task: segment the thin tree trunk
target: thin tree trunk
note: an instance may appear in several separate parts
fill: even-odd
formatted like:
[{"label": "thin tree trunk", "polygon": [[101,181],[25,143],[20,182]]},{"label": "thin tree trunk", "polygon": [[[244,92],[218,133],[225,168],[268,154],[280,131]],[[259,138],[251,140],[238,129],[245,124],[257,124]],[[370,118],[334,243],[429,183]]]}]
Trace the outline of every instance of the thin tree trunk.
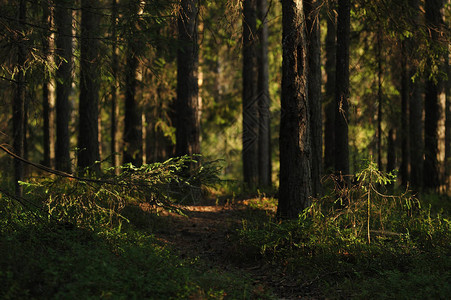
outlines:
[{"label": "thin tree trunk", "polygon": [[[117,35],[116,30],[118,13],[117,8],[117,0],[112,0],[112,10],[111,21],[112,31],[111,36],[113,40],[112,49],[112,75],[113,79],[111,87],[111,125],[110,132],[111,138],[110,149],[112,157],[112,164],[114,168],[118,167],[119,163],[117,136],[117,116],[119,112],[119,108],[117,104],[117,100],[118,80],[117,82],[118,74],[118,65],[117,42]],[[119,170],[118,169],[114,171],[117,175]]]},{"label": "thin tree trunk", "polygon": [[[438,132],[439,110],[439,78],[430,78],[431,74],[427,74],[428,78],[426,81],[425,94],[425,141],[424,178],[424,187],[428,189],[438,190],[440,184],[439,180],[438,151]],[[443,4],[443,0],[425,0],[425,8],[426,24],[430,30],[431,43],[438,43],[439,34],[442,20],[441,13],[441,9]],[[433,62],[429,61],[428,65],[431,66]]]},{"label": "thin tree trunk", "polygon": [[308,96],[310,119],[311,152],[312,188],[312,193],[313,197],[317,197],[321,195],[322,191],[321,179],[322,169],[322,138],[321,89],[321,54],[320,31],[319,8],[319,0],[309,0],[304,2],[304,7],[306,22],[307,41],[308,75]]},{"label": "thin tree trunk", "polygon": [[271,136],[270,127],[270,107],[269,84],[269,73],[268,50],[268,34],[267,15],[268,11],[267,0],[257,0],[257,5],[258,19],[262,22],[258,32],[258,75],[258,83],[257,85],[259,125],[258,141],[259,177],[259,187],[269,187],[271,184],[271,157],[270,140]]},{"label": "thin tree trunk", "polygon": [[307,83],[306,52],[306,43],[305,39],[303,1],[282,1],[282,24],[283,28],[282,37],[283,56],[282,71],[282,86],[280,132],[280,171],[279,200],[277,214],[280,218],[297,218],[300,212],[310,205],[312,190],[310,158],[311,151],[310,138],[310,130]]},{"label": "thin tree trunk", "polygon": [[408,108],[409,98],[409,83],[407,62],[407,58],[408,54],[406,50],[406,42],[402,40],[401,45],[401,108],[401,163],[400,170],[401,182],[401,186],[406,187],[409,181],[409,133],[408,114],[409,106]]},{"label": "thin tree trunk", "polygon": [[56,97],[56,136],[55,151],[56,169],[70,173],[71,172],[70,149],[70,135],[69,128],[70,112],[69,97],[72,87],[72,8],[75,1],[69,0],[57,2],[55,10],[55,24],[57,32],[56,39],[56,55],[55,60],[57,65],[56,78],[57,76]]},{"label": "thin tree trunk", "polygon": [[348,102],[349,94],[349,56],[350,34],[350,13],[351,7],[350,0],[338,0],[337,34],[336,63],[336,76],[335,99],[336,104],[335,111],[335,170],[340,174],[345,175],[349,175],[349,155],[348,132],[348,114],[349,106]]},{"label": "thin tree trunk", "polygon": [[[25,109],[24,105],[25,101],[25,78],[24,67],[26,59],[26,51],[23,39],[19,40],[18,47],[17,64],[18,72],[16,82],[16,87],[13,105],[13,148],[16,155],[22,157],[24,153],[24,113]],[[18,159],[14,159],[15,192],[16,196],[22,196],[23,190],[19,182],[24,180],[24,167],[22,162]],[[18,17],[19,27],[24,26],[26,19],[26,0],[20,0],[18,8]]]},{"label": "thin tree trunk", "polygon": [[[136,24],[132,23],[130,28],[126,52],[125,89],[125,104],[124,127],[124,150],[123,163],[131,163],[136,166],[142,165],[143,161],[143,146],[141,110],[136,100],[136,90],[138,81],[136,77],[138,68],[138,51],[135,39]],[[133,14],[132,18],[135,18],[138,13],[138,6],[139,2],[133,0],[131,12]]]},{"label": "thin tree trunk", "polygon": [[200,138],[199,109],[198,66],[198,57],[199,51],[198,40],[198,30],[197,26],[198,12],[197,1],[193,0],[182,0],[178,18],[178,30],[179,48],[177,52],[177,81],[176,120],[176,155],[180,156],[188,154],[189,155],[200,153]]},{"label": "thin tree trunk", "polygon": [[334,135],[335,127],[335,82],[336,76],[335,72],[336,64],[336,19],[334,9],[330,6],[327,20],[326,47],[325,45],[326,53],[325,71],[327,80],[325,86],[325,108],[324,116],[325,114],[324,143],[324,170],[329,173],[334,169],[335,147],[335,133]]},{"label": "thin tree trunk", "polygon": [[78,156],[78,166],[81,170],[87,167],[93,167],[94,172],[100,172],[100,165],[94,163],[100,160],[98,136],[98,113],[100,80],[100,63],[99,40],[100,35],[99,31],[100,19],[100,14],[96,13],[96,3],[88,0],[81,0],[81,16],[80,61],[80,92],[79,105]]},{"label": "thin tree trunk", "polygon": [[382,80],[382,33],[380,27],[377,34],[377,59],[378,69],[377,73],[378,91],[377,93],[378,99],[377,126],[377,161],[379,170],[383,170],[382,159],[382,111],[383,103]]},{"label": "thin tree trunk", "polygon": [[242,98],[243,104],[243,123],[242,146],[243,172],[244,183],[249,187],[256,187],[258,180],[258,140],[259,126],[258,107],[257,94],[256,41],[256,0],[243,0],[243,68],[242,72],[243,84]]},{"label": "thin tree trunk", "polygon": [[[44,75],[42,85],[42,96],[43,118],[43,158],[42,163],[44,166],[51,167],[50,144],[50,88],[49,90],[50,80],[46,74],[46,70],[44,66],[43,71]],[[51,11],[48,5],[45,3],[43,6],[43,24],[46,28],[46,32],[42,38],[43,52],[46,61],[50,61],[50,34],[49,34],[51,27]]]},{"label": "thin tree trunk", "polygon": [[446,192],[451,188],[451,68],[449,62],[449,53],[446,53],[445,61],[446,71],[449,80],[445,84],[445,95],[446,99],[445,110],[445,170],[445,178]]}]

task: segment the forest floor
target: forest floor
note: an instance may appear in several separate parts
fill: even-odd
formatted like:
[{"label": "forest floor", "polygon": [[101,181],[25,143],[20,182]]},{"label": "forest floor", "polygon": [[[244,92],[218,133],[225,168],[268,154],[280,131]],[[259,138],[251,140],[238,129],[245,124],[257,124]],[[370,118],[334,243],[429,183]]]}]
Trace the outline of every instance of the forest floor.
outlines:
[{"label": "forest floor", "polygon": [[[238,200],[234,203],[220,203],[216,200],[205,200],[195,205],[183,206],[184,215],[164,211],[160,214],[159,222],[154,231],[157,239],[173,248],[181,258],[193,259],[198,257],[211,266],[227,272],[234,272],[249,278],[253,281],[252,293],[254,298],[299,299],[315,299],[318,294],[308,288],[309,282],[302,283],[285,274],[284,266],[266,261],[259,255],[251,259],[246,255],[242,255],[240,248],[232,241],[236,235],[236,231],[243,227],[243,223],[250,217],[269,218],[275,214],[275,205],[270,205],[255,207],[255,203],[261,202],[257,199]],[[141,206],[142,211],[149,211],[147,207]]]}]

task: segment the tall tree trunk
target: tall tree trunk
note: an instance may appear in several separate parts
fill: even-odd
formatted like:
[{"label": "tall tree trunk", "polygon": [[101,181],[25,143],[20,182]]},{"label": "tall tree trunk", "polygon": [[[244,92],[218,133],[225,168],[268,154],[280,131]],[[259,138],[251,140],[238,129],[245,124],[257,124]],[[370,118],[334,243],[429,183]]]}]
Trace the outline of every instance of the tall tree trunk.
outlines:
[{"label": "tall tree trunk", "polygon": [[257,91],[258,99],[259,131],[258,135],[259,183],[259,187],[267,187],[271,185],[271,153],[270,142],[271,138],[270,125],[270,106],[269,83],[268,41],[268,30],[267,19],[268,9],[267,0],[257,0],[257,8],[258,18],[261,22],[261,25],[258,31],[258,43],[258,78]]},{"label": "tall tree trunk", "polygon": [[[117,6],[117,0],[112,0],[112,8],[111,23],[112,29],[111,36],[113,40],[112,47],[112,76],[113,78],[111,86],[111,125],[110,132],[111,138],[110,147],[112,163],[112,167],[118,167],[119,163],[118,151],[117,134],[117,116],[119,112],[119,108],[117,104],[118,82],[118,66],[119,66],[117,50],[117,32],[116,30],[118,13]],[[119,169],[115,170],[116,174],[118,174]]]},{"label": "tall tree trunk", "polygon": [[100,160],[98,136],[98,113],[100,80],[100,60],[99,39],[100,35],[99,31],[100,19],[100,14],[95,12],[97,3],[87,0],[81,0],[81,16],[80,61],[80,87],[79,110],[78,145],[79,150],[78,155],[78,166],[81,170],[87,167],[93,167],[94,172],[100,172],[100,166],[94,163]]},{"label": "tall tree trunk", "polygon": [[334,169],[335,147],[335,82],[336,76],[335,72],[336,64],[336,19],[333,7],[328,7],[327,29],[325,45],[326,55],[325,70],[327,79],[325,85],[325,102],[324,113],[325,117],[324,140],[324,168],[325,172],[329,172]]},{"label": "tall tree trunk", "polygon": [[446,99],[445,108],[445,168],[445,183],[448,192],[451,187],[451,69],[449,61],[449,52],[447,52],[445,59],[446,72],[448,77],[448,81],[446,82],[444,87],[445,89],[445,95]]},{"label": "tall tree trunk", "polygon": [[[125,84],[125,104],[124,127],[124,133],[123,138],[124,144],[123,159],[123,163],[132,163],[133,165],[140,166],[143,162],[143,148],[142,125],[142,113],[136,98],[138,61],[138,47],[135,32],[137,25],[134,20],[131,25],[127,42],[126,57]],[[132,14],[132,18],[137,18],[139,7],[139,1],[132,0],[130,6],[131,4],[130,10]]]},{"label": "tall tree trunk", "polygon": [[[25,74],[24,70],[26,59],[26,52],[24,40],[18,40],[17,66],[18,72],[16,82],[16,87],[13,105],[13,148],[16,155],[23,157],[24,151],[24,129],[25,93],[26,86],[25,85]],[[22,196],[23,190],[19,182],[24,179],[24,167],[22,162],[18,159],[14,159],[15,192],[16,196]],[[19,0],[18,15],[19,28],[25,26],[26,18],[26,0]]]},{"label": "tall tree trunk", "polygon": [[[424,178],[424,187],[428,189],[437,190],[440,184],[439,180],[438,151],[438,132],[439,110],[439,78],[431,78],[431,74],[427,74],[427,76],[425,91],[425,141]],[[443,0],[425,0],[425,10],[426,24],[430,30],[430,35],[431,43],[434,44],[438,43],[439,34],[440,34],[442,18],[441,13],[441,9],[443,4]],[[433,62],[429,61],[428,65],[431,66]]]},{"label": "tall tree trunk", "polygon": [[[43,159],[41,163],[45,166],[51,167],[50,142],[50,88],[49,90],[50,80],[46,74],[46,70],[44,66],[43,71],[44,75],[42,85],[42,92],[43,124]],[[43,11],[42,22],[46,30],[42,38],[43,52],[46,61],[50,60],[50,34],[49,34],[51,27],[51,11],[46,2],[43,6]]]},{"label": "tall tree trunk", "polygon": [[401,163],[400,170],[401,182],[401,186],[406,187],[409,181],[409,134],[408,113],[409,91],[409,82],[408,73],[407,58],[408,54],[406,50],[406,41],[401,41],[401,104]]},{"label": "tall tree trunk", "polygon": [[283,28],[282,37],[283,56],[282,71],[282,86],[280,132],[280,171],[279,200],[277,214],[280,218],[296,218],[302,210],[310,205],[312,190],[310,158],[311,150],[310,139],[308,95],[307,89],[306,46],[304,26],[304,20],[303,1],[282,1],[282,24]]},{"label": "tall tree trunk", "polygon": [[379,170],[383,170],[382,159],[382,112],[383,102],[382,79],[382,32],[379,24],[377,35],[377,61],[378,69],[377,73],[378,91],[377,93],[378,99],[377,126],[377,161]]},{"label": "tall tree trunk", "polygon": [[[410,174],[411,186],[413,190],[417,191],[421,190],[423,174],[423,149],[424,145],[423,140],[423,133],[422,119],[423,111],[422,88],[419,78],[409,80],[410,86],[409,111],[409,127],[410,162],[411,170]],[[409,77],[413,78],[417,70],[414,60],[417,56],[416,51],[416,41],[414,37],[407,40],[407,50],[412,58],[409,64]],[[420,9],[419,4],[419,0],[413,0],[408,3],[412,12],[414,21],[417,25],[419,22],[419,13]]]},{"label": "tall tree trunk", "polygon": [[55,151],[56,169],[70,173],[71,172],[70,149],[70,134],[69,130],[70,110],[69,97],[72,87],[72,8],[74,4],[74,0],[66,0],[56,2],[55,15],[55,24],[57,32],[56,39],[56,55],[55,60],[57,65],[56,78],[57,76],[56,97],[56,136]]},{"label": "tall tree trunk", "polygon": [[178,18],[178,30],[179,48],[177,52],[177,76],[176,123],[176,155],[180,156],[188,154],[189,155],[200,153],[200,124],[198,116],[199,112],[198,63],[199,46],[198,45],[198,12],[197,1],[193,0],[182,0]]},{"label": "tall tree trunk", "polygon": [[335,112],[335,171],[344,175],[349,175],[349,156],[348,133],[348,114],[349,106],[348,102],[349,94],[349,56],[350,34],[350,13],[351,7],[350,0],[338,0],[337,34],[336,63],[336,76],[335,99],[336,103]]},{"label": "tall tree trunk", "polygon": [[257,93],[256,43],[255,39],[256,31],[256,0],[243,0],[243,68],[242,72],[243,84],[242,98],[243,104],[243,127],[242,142],[243,176],[245,184],[249,187],[255,187],[258,180],[258,129],[259,123]]},{"label": "tall tree trunk", "polygon": [[319,0],[306,0],[304,5],[304,9],[306,21],[306,29],[308,68],[308,98],[310,118],[311,155],[312,189],[312,193],[313,197],[317,197],[321,195],[322,186],[321,185],[322,163],[322,137],[321,88],[321,54],[320,31],[319,8]]}]

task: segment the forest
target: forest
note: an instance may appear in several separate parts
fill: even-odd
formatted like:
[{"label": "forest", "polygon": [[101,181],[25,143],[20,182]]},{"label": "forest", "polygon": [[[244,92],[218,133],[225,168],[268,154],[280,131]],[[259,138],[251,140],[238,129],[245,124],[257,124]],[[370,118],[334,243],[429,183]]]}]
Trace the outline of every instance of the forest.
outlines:
[{"label": "forest", "polygon": [[451,293],[451,0],[152,0],[0,0],[0,245],[0,299],[447,299]]}]

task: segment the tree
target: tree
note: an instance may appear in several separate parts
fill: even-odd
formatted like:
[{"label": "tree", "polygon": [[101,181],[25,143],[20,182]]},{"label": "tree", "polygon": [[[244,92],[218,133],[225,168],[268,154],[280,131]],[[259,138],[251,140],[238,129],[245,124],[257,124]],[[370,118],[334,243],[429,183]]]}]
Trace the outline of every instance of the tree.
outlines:
[{"label": "tree", "polygon": [[258,169],[259,187],[267,187],[271,185],[271,151],[270,142],[271,138],[270,123],[270,106],[269,83],[268,41],[268,30],[267,19],[268,9],[267,0],[257,0],[257,13],[260,25],[258,32],[258,47],[257,63],[258,73],[257,94],[259,123],[258,140]]},{"label": "tree", "polygon": [[[50,78],[46,74],[45,66],[44,65],[43,70],[44,78],[43,76],[42,88],[43,128],[43,158],[42,163],[44,166],[51,167],[51,123],[51,105],[50,101],[51,97],[50,92]],[[50,58],[50,42],[51,16],[51,11],[47,3],[44,3],[43,8],[42,22],[44,27],[45,32],[42,37],[43,53],[44,58],[47,62]]]},{"label": "tree", "polygon": [[311,153],[312,193],[314,197],[320,196],[322,188],[321,185],[322,163],[322,120],[321,105],[322,101],[321,92],[321,54],[320,31],[319,8],[319,0],[306,0],[304,5],[304,9],[306,21],[306,31],[308,67],[308,99],[310,119]]},{"label": "tree", "polygon": [[350,34],[350,13],[351,7],[350,0],[338,0],[337,33],[336,60],[336,71],[335,100],[336,104],[335,109],[335,171],[344,175],[349,175],[349,156],[348,133],[348,115],[349,105],[348,101],[349,95],[349,56]]},{"label": "tree", "polygon": [[55,24],[57,32],[56,39],[56,54],[55,61],[57,65],[56,76],[57,80],[56,89],[56,126],[55,161],[57,169],[63,171],[71,173],[70,148],[70,134],[69,130],[70,110],[69,97],[72,87],[72,50],[73,46],[72,41],[72,8],[75,1],[69,0],[64,0],[57,3],[55,7]]},{"label": "tree", "polygon": [[80,45],[80,86],[79,109],[78,146],[78,160],[77,164],[80,169],[88,167],[93,167],[96,172],[100,172],[100,166],[94,163],[100,160],[98,133],[98,113],[100,80],[100,47],[99,42],[100,34],[99,30],[100,20],[100,14],[96,13],[96,3],[88,0],[81,0],[81,12]]},{"label": "tree", "polygon": [[139,29],[137,21],[139,10],[140,1],[130,0],[129,3],[129,8],[131,21],[128,26],[126,54],[125,79],[125,103],[124,126],[124,132],[123,139],[124,143],[123,158],[123,163],[131,163],[139,167],[142,163],[143,153],[142,120],[141,111],[136,99],[137,79],[137,71],[139,63],[138,58],[140,49],[139,38],[140,40]]},{"label": "tree", "polygon": [[311,152],[310,137],[310,126],[307,87],[307,60],[306,56],[307,52],[304,25],[303,1],[293,1],[282,1],[282,24],[283,28],[282,37],[283,56],[282,71],[282,85],[280,131],[279,143],[280,151],[280,173],[279,200],[277,214],[280,218],[296,218],[303,209],[310,205],[312,191],[310,157]]},{"label": "tree", "polygon": [[334,135],[335,127],[335,81],[336,77],[335,73],[336,63],[336,16],[333,7],[328,7],[327,14],[327,29],[325,45],[326,54],[325,69],[327,79],[325,85],[325,101],[324,114],[325,118],[324,133],[324,169],[327,173],[334,169],[335,147],[335,133]]},{"label": "tree", "polygon": [[[440,184],[439,179],[438,163],[437,159],[438,155],[438,131],[439,109],[439,100],[438,96],[439,92],[439,78],[435,77],[431,68],[427,73],[427,77],[425,89],[425,126],[424,171],[424,186],[425,188],[437,190]],[[425,0],[425,10],[426,24],[430,31],[430,36],[431,44],[433,45],[432,50],[437,47],[441,30],[442,17],[440,11],[443,5],[443,0]],[[434,63],[440,65],[440,62],[434,62],[429,57],[427,65],[431,67]]]},{"label": "tree", "polygon": [[[19,35],[16,64],[18,72],[16,82],[16,86],[13,103],[13,145],[14,153],[20,157],[23,157],[24,153],[24,121],[26,85],[25,84],[25,73],[24,69],[27,56],[25,44],[25,36]],[[16,158],[15,157],[14,162],[15,192],[17,196],[22,196],[23,190],[20,183],[24,178],[24,169],[23,162]],[[20,0],[18,7],[18,27],[23,29],[26,22],[26,0]]]},{"label": "tree", "polygon": [[199,107],[198,68],[198,31],[197,26],[198,12],[197,1],[193,0],[182,0],[179,10],[178,17],[178,35],[179,47],[177,51],[177,88],[176,111],[176,155],[180,156],[188,154],[190,155],[200,153],[200,130]]},{"label": "tree", "polygon": [[255,187],[258,180],[258,125],[259,127],[257,92],[256,46],[256,0],[243,0],[243,67],[242,72],[243,88],[242,92],[243,110],[243,125],[242,144],[243,174],[244,182],[250,187]]},{"label": "tree", "polygon": [[112,0],[111,7],[111,24],[112,28],[111,35],[113,42],[111,51],[112,55],[111,62],[111,67],[112,79],[110,95],[111,99],[111,123],[110,134],[111,136],[110,149],[112,157],[112,163],[113,167],[117,167],[119,165],[119,161],[117,153],[118,152],[117,133],[117,118],[118,112],[117,97],[118,81],[117,79],[119,74],[118,70],[119,66],[119,61],[117,51],[117,31],[116,29],[117,25],[118,11],[117,4],[117,0]]},{"label": "tree", "polygon": [[406,41],[401,41],[401,107],[401,163],[400,170],[401,182],[401,186],[406,187],[409,180],[409,173],[408,171],[410,151],[409,146],[409,125],[408,120],[409,86],[408,61],[407,58],[408,54],[406,50]]}]

